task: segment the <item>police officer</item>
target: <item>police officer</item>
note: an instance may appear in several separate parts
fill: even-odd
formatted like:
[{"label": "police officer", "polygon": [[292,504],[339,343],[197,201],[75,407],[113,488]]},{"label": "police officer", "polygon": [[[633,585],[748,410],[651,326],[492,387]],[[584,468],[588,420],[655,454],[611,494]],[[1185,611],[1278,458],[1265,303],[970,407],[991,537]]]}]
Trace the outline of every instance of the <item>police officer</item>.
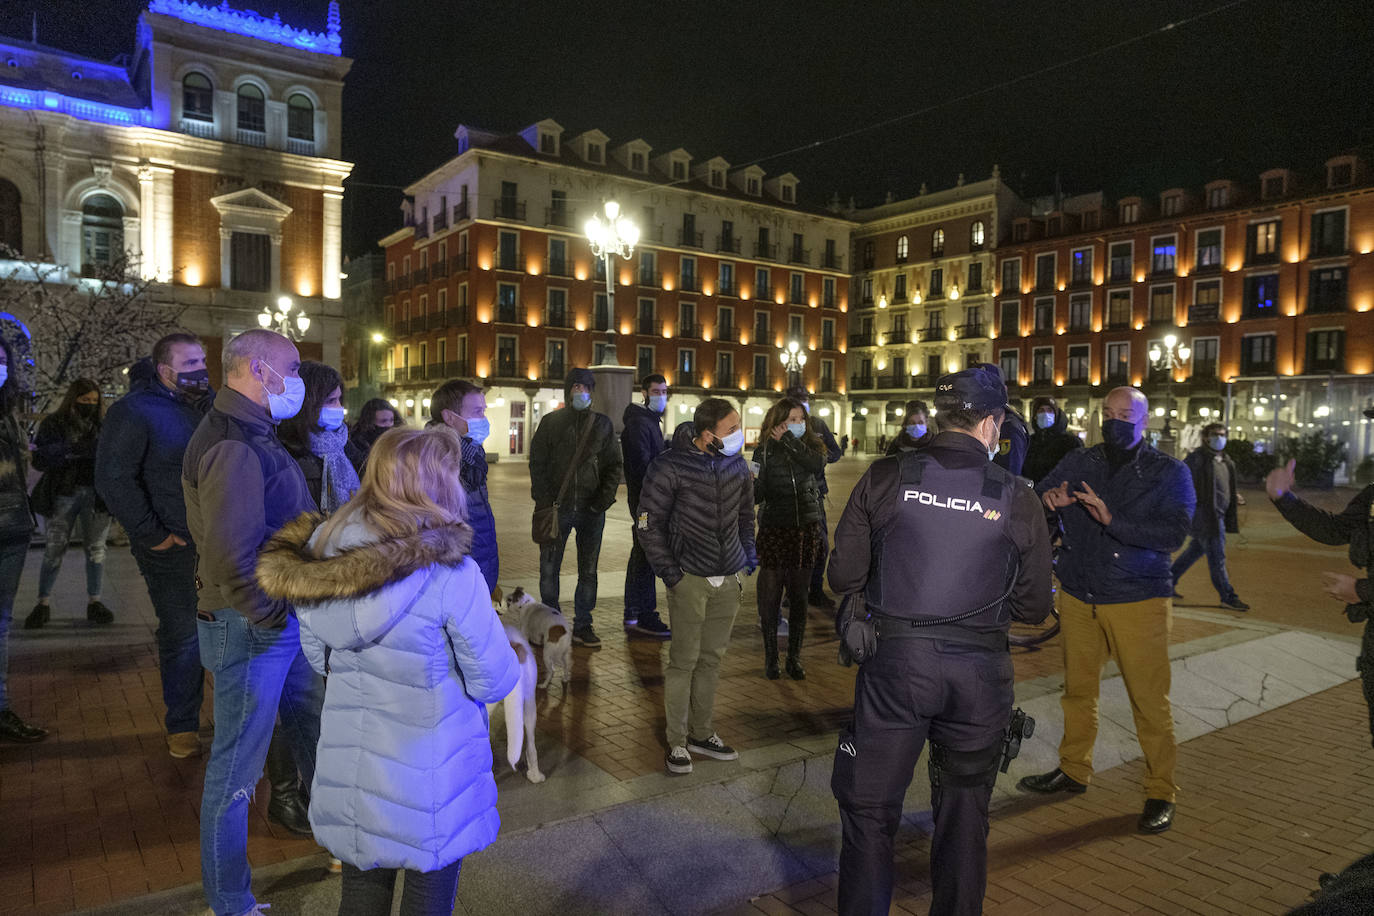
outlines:
[{"label": "police officer", "polygon": [[1050,547],[1042,508],[1026,482],[992,463],[1007,402],[1007,389],[996,366],[980,365],[939,379],[935,401],[939,433],[926,449],[876,461],[856,485],[836,530],[828,577],[833,591],[865,602],[868,618],[851,625],[852,629],[876,628],[876,651],[857,673],[853,726],[841,733],[832,780],[844,827],[839,876],[840,914],[887,914],[893,885],[893,841],[901,816],[903,799],[926,740],[931,742],[929,766],[934,824],[931,854],[932,914],[980,914],[986,884],[988,807],[1012,710],[1014,674],[1006,637],[1011,619],[1037,624],[1051,610]]}]

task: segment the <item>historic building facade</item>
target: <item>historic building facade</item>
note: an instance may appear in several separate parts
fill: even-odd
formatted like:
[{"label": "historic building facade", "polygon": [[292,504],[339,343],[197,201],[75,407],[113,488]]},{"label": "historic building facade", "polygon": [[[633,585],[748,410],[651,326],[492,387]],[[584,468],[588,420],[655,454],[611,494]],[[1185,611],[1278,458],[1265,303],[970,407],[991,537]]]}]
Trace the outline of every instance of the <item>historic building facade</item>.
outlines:
[{"label": "historic building facade", "polygon": [[[720,156],[700,161],[681,148],[657,154],[642,139],[616,143],[596,129],[572,136],[553,120],[543,120],[516,134],[495,134],[464,125],[457,128],[458,155],[406,189],[406,226],[380,241],[386,252],[385,326],[390,337],[385,356],[389,398],[408,416],[427,417],[428,395],[447,378],[470,377],[486,385],[495,436],[488,449],[504,455],[526,455],[530,435],[542,414],[563,402],[562,380],[573,367],[608,364],[633,367],[636,378],[659,371],[674,388],[669,423],[686,419],[702,397],[714,394],[738,401],[749,441],[755,441],[764,410],[790,379],[780,355],[793,343],[806,359],[799,376],[817,396],[815,407],[840,434],[847,421],[845,331],[849,276],[845,259],[852,222],[832,212],[815,212],[797,204],[797,179],[790,174],[769,176],[758,166],[735,168]],[[632,257],[612,260],[613,304],[607,295],[604,261],[592,254],[583,226],[611,200],[641,233]]]},{"label": "historic building facade", "polygon": [[181,323],[205,338],[217,384],[220,344],[242,329],[259,326],[258,314],[286,297],[312,320],[301,346],[306,355],[338,363],[342,184],[352,165],[340,160],[342,82],[351,62],[341,54],[338,6],[331,2],[325,31],[314,32],[229,7],[174,0],[152,0],[138,19],[132,53],[111,64],[27,42],[0,39],[0,240],[16,260],[0,261],[0,270],[14,270],[20,261],[55,263],[73,280],[127,257],[134,271],[154,282],[153,295],[188,307]]}]

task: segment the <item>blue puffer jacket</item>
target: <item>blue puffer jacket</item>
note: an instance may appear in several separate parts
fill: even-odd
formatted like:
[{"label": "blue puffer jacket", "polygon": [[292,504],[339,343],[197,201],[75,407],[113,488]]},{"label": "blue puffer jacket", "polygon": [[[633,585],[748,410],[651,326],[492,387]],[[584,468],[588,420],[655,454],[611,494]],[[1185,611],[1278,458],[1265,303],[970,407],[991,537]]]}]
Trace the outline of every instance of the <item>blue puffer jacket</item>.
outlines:
[{"label": "blue puffer jacket", "polygon": [[427,530],[411,537],[382,540],[356,516],[337,531],[316,559],[318,516],[305,516],[285,526],[265,547],[258,562],[258,581],[266,593],[295,602],[304,652],[315,669],[328,676],[309,817],[316,839],[337,857],[361,869],[382,867],[438,870],[493,842],[500,827],[485,704],[502,699],[516,684],[520,670],[477,566],[468,555],[473,534],[466,524]]},{"label": "blue puffer jacket", "polygon": [[1102,445],[1071,450],[1036,487],[1037,495],[1068,481],[1070,494],[1081,490],[1084,481],[1100,497],[1112,516],[1110,525],[1102,526],[1077,502],[1061,510],[1065,541],[1055,569],[1064,591],[1089,604],[1126,603],[1172,595],[1171,554],[1181,546],[1190,529],[1196,499],[1191,475],[1184,464],[1142,442],[1134,458],[1112,474]]}]

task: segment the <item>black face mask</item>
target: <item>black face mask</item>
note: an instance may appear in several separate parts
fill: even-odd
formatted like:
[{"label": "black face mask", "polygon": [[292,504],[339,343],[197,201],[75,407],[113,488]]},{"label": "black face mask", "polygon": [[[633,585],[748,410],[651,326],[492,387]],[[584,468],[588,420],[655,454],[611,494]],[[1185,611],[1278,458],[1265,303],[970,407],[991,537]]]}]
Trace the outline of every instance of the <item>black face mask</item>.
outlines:
[{"label": "black face mask", "polygon": [[93,420],[98,418],[99,404],[77,403],[75,406],[77,415],[86,420]]},{"label": "black face mask", "polygon": [[1119,419],[1109,419],[1102,422],[1102,433],[1104,440],[1108,447],[1123,451],[1131,448],[1135,442],[1135,424]]},{"label": "black face mask", "polygon": [[188,402],[195,402],[208,393],[210,389],[208,368],[187,372],[177,373],[175,393],[177,397]]}]

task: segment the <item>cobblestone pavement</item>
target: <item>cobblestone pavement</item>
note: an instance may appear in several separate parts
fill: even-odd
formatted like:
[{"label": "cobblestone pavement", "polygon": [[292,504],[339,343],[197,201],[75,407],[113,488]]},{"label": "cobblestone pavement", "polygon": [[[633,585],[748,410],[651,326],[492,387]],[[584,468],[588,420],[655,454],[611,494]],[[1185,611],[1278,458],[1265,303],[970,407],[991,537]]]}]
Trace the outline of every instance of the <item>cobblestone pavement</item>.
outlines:
[{"label": "cobblestone pavement", "polygon": [[[1166,838],[1138,838],[1123,826],[1137,807],[1138,761],[1106,770],[1086,797],[1047,808],[1013,800],[994,823],[993,840],[998,871],[989,892],[989,912],[1136,911],[1144,894],[1163,912],[1266,912],[1298,902],[1318,870],[1338,866],[1371,846],[1368,779],[1369,750],[1358,687],[1345,684],[1194,739],[1180,758],[1189,814]],[[16,711],[55,733],[35,746],[0,745],[0,913],[54,913],[98,906],[200,882],[197,825],[203,759],[173,761],[166,753],[160,727],[162,711],[146,590],[126,549],[113,548],[108,562],[106,600],[119,617],[113,627],[95,631],[83,624],[79,555],[70,555],[57,594],[57,620],[42,632],[12,631],[11,693]],[[539,696],[539,749],[549,788],[531,786],[513,772],[500,776],[502,820],[507,833],[678,790],[663,776],[662,674],[668,648],[661,641],[626,637],[619,624],[631,522],[622,500],[610,512],[602,549],[596,626],[606,645],[598,651],[575,649],[572,683]],[[1297,628],[1349,639],[1357,634],[1317,586],[1320,570],[1349,568],[1342,551],[1313,544],[1286,527],[1261,494],[1251,492],[1243,536],[1231,540],[1232,580],[1255,609],[1247,615],[1221,611],[1202,563],[1186,576],[1172,634],[1175,658]],[[804,657],[808,680],[766,682],[750,585],[722,671],[715,724],[724,739],[745,751],[745,769],[780,765],[780,747],[820,754],[850,708],[854,670],[837,666],[829,616],[813,609]],[[502,551],[502,585],[537,590],[538,558],[528,534],[530,506],[526,465],[504,462],[492,467],[491,490]],[[314,843],[290,837],[265,820],[265,788],[252,809],[249,854],[258,869],[319,855]],[[1015,655],[1019,694],[1055,693],[1061,668],[1057,641]],[[824,874],[749,905],[767,912],[828,912],[834,895]],[[924,840],[919,828],[902,832],[905,906],[921,911]],[[849,457],[831,468],[833,524],[865,462]],[[20,620],[32,603],[40,554],[31,552],[15,611]],[[1351,495],[1338,492],[1317,497],[1334,508]],[[563,577],[563,594],[570,597],[576,576]],[[1086,888],[1110,888],[1112,898],[1096,897]],[[1195,891],[1196,905],[1176,901]]]}]

